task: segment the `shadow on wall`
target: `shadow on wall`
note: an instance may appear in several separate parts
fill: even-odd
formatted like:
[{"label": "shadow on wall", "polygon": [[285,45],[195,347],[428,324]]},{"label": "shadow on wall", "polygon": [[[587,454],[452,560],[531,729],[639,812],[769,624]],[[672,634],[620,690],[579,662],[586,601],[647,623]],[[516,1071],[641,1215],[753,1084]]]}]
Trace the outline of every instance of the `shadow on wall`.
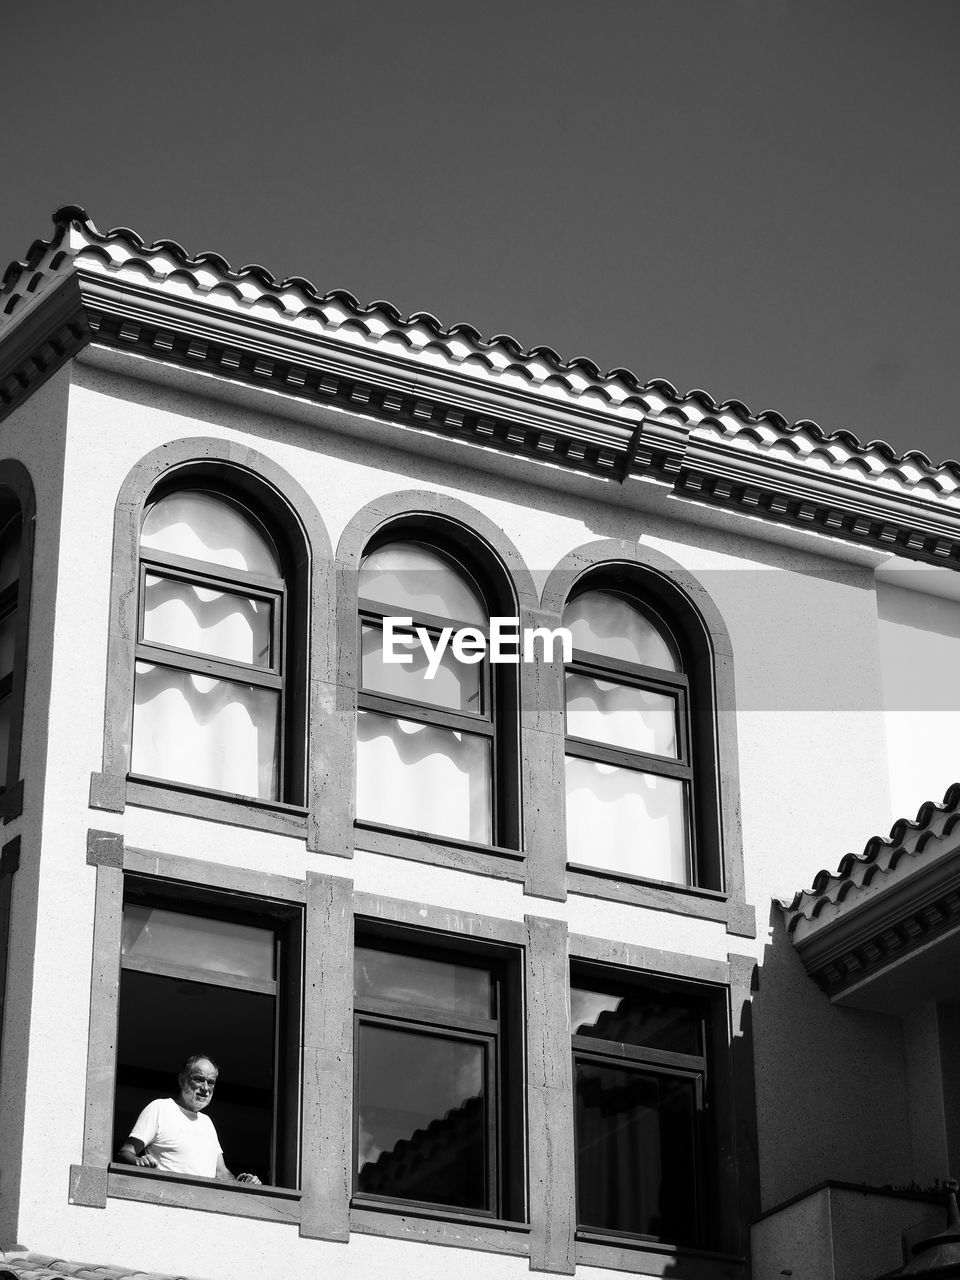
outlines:
[{"label": "shadow on wall", "polygon": [[[835,1006],[806,973],[786,930],[781,910],[773,903],[770,916],[771,933],[764,954],[753,1012],[759,1153],[763,1209],[798,1194],[828,1178],[874,1185],[910,1182],[913,1175],[901,1020],[889,1015]],[[878,1104],[882,1106],[883,1124],[877,1124]]]}]

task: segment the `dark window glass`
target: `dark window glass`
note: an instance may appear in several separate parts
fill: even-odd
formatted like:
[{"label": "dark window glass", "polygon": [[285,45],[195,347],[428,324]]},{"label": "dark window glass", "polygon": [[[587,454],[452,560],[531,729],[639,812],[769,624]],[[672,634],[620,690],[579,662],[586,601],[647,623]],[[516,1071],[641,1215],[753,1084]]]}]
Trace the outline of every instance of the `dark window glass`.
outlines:
[{"label": "dark window glass", "polygon": [[359,1031],[359,1078],[357,1188],[361,1192],[482,1211],[488,1209],[489,1157],[487,1134],[487,1044],[384,1026],[361,1024]]},{"label": "dark window glass", "polygon": [[491,1018],[497,1016],[493,1004],[495,985],[488,970],[471,965],[417,955],[409,955],[367,947],[357,946],[355,950],[355,991],[358,998],[370,997],[413,1004],[441,1011],[456,1012],[464,1016]]},{"label": "dark window glass", "polygon": [[703,1038],[703,1011],[695,1002],[684,1002],[681,997],[643,987],[606,991],[576,985],[571,992],[571,1022],[574,1035],[607,1040],[679,1053],[702,1055],[704,1051]]},{"label": "dark window glass", "polygon": [[13,693],[22,532],[22,521],[19,513],[7,520],[0,531],[0,791],[6,787],[13,727]]},{"label": "dark window glass", "polygon": [[356,1060],[355,1117],[355,1190],[358,1197],[397,1200],[497,1217],[521,1216],[523,1206],[522,1139],[514,963],[506,958],[430,947],[406,933],[395,945],[381,937],[358,941],[355,952]]},{"label": "dark window glass", "polygon": [[576,1120],[578,1163],[578,1215],[581,1225],[599,1230],[643,1235],[687,1244],[696,1240],[697,1200],[694,1190],[697,1180],[697,1114],[696,1081],[578,1060],[576,1067]]},{"label": "dark window glass", "polygon": [[634,1235],[678,1244],[699,1245],[705,1243],[705,1162],[709,1143],[704,1116],[707,1081],[706,1037],[708,1001],[667,984],[620,981],[587,969],[574,972],[571,995],[576,1116],[578,1223],[581,1231]]},{"label": "dark window glass", "polygon": [[141,1110],[153,1099],[177,1094],[177,1072],[188,1057],[198,1052],[209,1054],[220,1068],[216,1092],[208,1113],[214,1124],[229,1168],[254,1172],[265,1184],[297,1185],[299,1034],[299,937],[296,917],[238,909],[236,902],[190,901],[161,896],[135,883],[129,887],[124,909],[121,961],[114,1150],[121,1147]]}]

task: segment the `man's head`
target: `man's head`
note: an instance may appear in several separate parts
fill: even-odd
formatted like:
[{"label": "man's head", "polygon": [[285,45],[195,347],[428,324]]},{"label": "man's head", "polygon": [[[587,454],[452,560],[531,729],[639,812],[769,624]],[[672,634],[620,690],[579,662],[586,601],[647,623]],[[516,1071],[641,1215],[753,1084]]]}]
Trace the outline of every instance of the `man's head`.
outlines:
[{"label": "man's head", "polygon": [[196,1112],[202,1111],[211,1101],[218,1076],[218,1067],[207,1055],[197,1054],[188,1058],[181,1071],[178,1078],[180,1088],[179,1103],[186,1109]]}]

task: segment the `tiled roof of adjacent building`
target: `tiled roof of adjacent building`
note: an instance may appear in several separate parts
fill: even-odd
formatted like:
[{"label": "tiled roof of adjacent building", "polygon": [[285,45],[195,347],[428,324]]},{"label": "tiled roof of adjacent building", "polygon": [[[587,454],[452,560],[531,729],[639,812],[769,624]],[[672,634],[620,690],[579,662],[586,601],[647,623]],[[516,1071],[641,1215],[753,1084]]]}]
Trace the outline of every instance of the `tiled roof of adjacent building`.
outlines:
[{"label": "tiled roof of adjacent building", "polygon": [[862,853],[845,855],[835,872],[820,870],[810,888],[797,892],[791,902],[783,905],[791,934],[807,922],[834,915],[844,902],[850,907],[872,893],[884,890],[913,873],[919,860],[930,860],[943,852],[945,843],[960,823],[960,783],[953,783],[947,791],[941,803],[925,802],[914,820],[903,818],[894,823],[888,837],[874,836],[868,841]]},{"label": "tiled roof of adjacent building", "polygon": [[148,1273],[134,1267],[123,1267],[73,1262],[58,1258],[29,1252],[24,1254],[0,1255],[0,1280],[190,1280],[182,1275]]},{"label": "tiled roof of adjacent building", "polygon": [[[949,787],[941,804],[924,804],[913,821],[903,819],[894,824],[888,837],[873,837],[860,855],[847,854],[835,872],[820,871],[811,888],[797,893],[789,904],[782,904],[788,931],[807,971],[829,996],[848,998],[856,991],[860,1000],[877,991],[882,976],[898,974],[899,990],[889,987],[886,995],[909,999],[909,980],[902,977],[902,963],[956,938],[960,917],[960,782]],[[950,967],[956,962],[944,951],[942,963]]]}]

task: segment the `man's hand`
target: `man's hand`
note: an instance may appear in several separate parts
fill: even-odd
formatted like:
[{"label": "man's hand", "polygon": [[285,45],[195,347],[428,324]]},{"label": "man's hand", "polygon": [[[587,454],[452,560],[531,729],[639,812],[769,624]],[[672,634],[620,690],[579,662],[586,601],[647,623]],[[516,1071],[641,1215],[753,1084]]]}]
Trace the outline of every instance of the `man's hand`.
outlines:
[{"label": "man's hand", "polygon": [[254,1174],[248,1172],[244,1172],[237,1175],[236,1180],[237,1182],[261,1185],[261,1180]]},{"label": "man's hand", "polygon": [[122,1162],[139,1167],[158,1168],[158,1162],[156,1158],[146,1152],[144,1144],[136,1139],[129,1138],[120,1149],[117,1158]]}]

